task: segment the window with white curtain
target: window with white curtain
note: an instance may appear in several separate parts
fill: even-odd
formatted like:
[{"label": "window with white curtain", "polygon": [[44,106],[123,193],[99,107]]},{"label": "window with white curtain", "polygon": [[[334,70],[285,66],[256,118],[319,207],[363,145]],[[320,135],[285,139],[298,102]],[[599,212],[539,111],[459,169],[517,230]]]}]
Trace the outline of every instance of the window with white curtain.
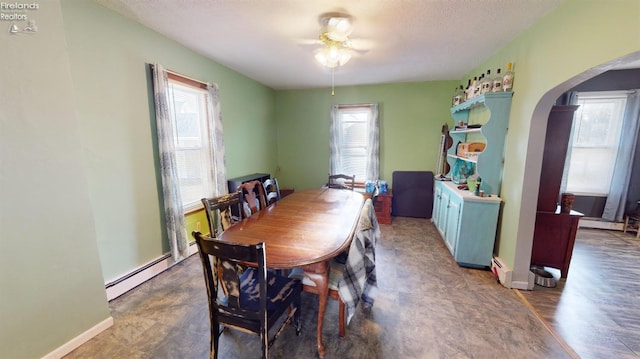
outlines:
[{"label": "window with white curtain", "polygon": [[334,123],[331,129],[337,133],[331,133],[335,143],[335,151],[331,153],[332,159],[332,172],[336,174],[340,173],[348,175],[355,175],[356,182],[364,182],[369,179],[372,166],[377,174],[378,158],[372,158],[372,154],[377,157],[378,151],[378,143],[377,128],[373,128],[377,125],[377,106],[373,104],[365,104],[361,105],[342,105],[338,106],[334,113]]},{"label": "window with white curtain", "polygon": [[594,196],[608,196],[620,141],[623,119],[628,93],[616,90],[615,92],[580,92],[577,96],[577,103],[579,107],[575,113],[568,156],[567,191],[576,194]]},{"label": "window with white curtain", "polygon": [[210,112],[208,108],[207,93],[205,89],[189,85],[178,80],[170,77],[169,82],[170,111],[173,128],[176,159],[183,209],[185,213],[202,207],[201,199],[211,192],[213,185],[208,174],[212,170],[213,162],[211,156],[211,146],[208,127],[211,122],[208,117]]}]

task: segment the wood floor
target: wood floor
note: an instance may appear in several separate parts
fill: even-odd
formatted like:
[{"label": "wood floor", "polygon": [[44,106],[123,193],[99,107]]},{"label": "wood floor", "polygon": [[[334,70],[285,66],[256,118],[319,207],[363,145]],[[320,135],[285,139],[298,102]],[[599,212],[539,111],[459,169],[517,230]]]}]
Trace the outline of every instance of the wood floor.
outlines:
[{"label": "wood floor", "polygon": [[[533,291],[519,291],[523,296],[558,335],[582,358],[640,358],[640,241],[635,238],[635,233],[626,233],[594,229],[579,229],[567,278],[559,280],[556,288],[547,288],[536,286]],[[559,271],[547,268],[558,280],[560,275]]]},{"label": "wood floor", "polygon": [[[518,295],[518,291],[505,288],[497,283],[489,271],[461,268],[454,262],[429,219],[393,218],[393,225],[382,225],[382,237],[376,249],[378,297],[371,311],[358,310],[347,329],[347,337],[340,339],[337,333],[337,303],[329,299],[323,335],[329,358],[572,358],[574,352],[585,358],[637,358],[640,351],[637,334],[640,330],[638,304],[638,244],[630,239],[597,231],[587,237],[592,241],[616,249],[620,256],[636,263],[634,271],[626,270],[618,274],[610,274],[611,269],[620,267],[619,259],[608,252],[596,255],[591,245],[583,244],[581,230],[568,280],[554,290],[535,290]],[[109,303],[115,325],[69,354],[64,358],[208,358],[209,326],[204,283],[199,258],[193,256]],[[271,358],[316,358],[315,326],[317,311],[317,297],[303,292],[303,334],[297,337],[293,328],[286,328],[271,349]],[[219,358],[255,358],[259,352],[257,337],[231,330],[221,337]],[[588,305],[585,299],[604,291],[609,295]],[[539,312],[533,312],[522,298],[526,296]],[[627,247],[635,247],[637,252],[627,252]],[[549,330],[540,317],[549,320]],[[583,274],[580,265],[591,270]],[[564,348],[565,341],[572,348]]]}]

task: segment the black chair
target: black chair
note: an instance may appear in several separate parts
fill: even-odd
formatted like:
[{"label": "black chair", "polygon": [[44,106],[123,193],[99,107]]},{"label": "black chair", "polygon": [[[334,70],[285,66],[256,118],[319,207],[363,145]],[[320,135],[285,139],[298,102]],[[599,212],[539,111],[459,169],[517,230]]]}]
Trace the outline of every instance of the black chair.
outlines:
[{"label": "black chair", "polygon": [[263,185],[266,201],[266,205],[269,205],[281,199],[280,191],[278,182],[276,178],[272,178],[264,181]]},{"label": "black chair", "polygon": [[330,188],[347,189],[354,190],[355,184],[355,175],[350,176],[343,174],[335,174],[333,175],[329,174],[328,179],[327,187]]},{"label": "black chair", "polygon": [[[195,231],[192,234],[198,246],[204,274],[208,297],[211,329],[210,350],[210,358],[214,359],[218,357],[219,347],[220,325],[251,332],[260,336],[262,351],[262,358],[267,359],[269,349],[287,324],[293,320],[296,330],[296,334],[300,335],[301,327],[300,318],[301,284],[299,280],[280,276],[266,270],[265,243],[248,245],[225,243]],[[269,332],[286,312],[286,319],[279,325],[274,335],[270,339]],[[218,292],[220,279],[229,290],[225,295]],[[215,269],[220,268],[221,274]]]},{"label": "black chair", "polygon": [[204,205],[209,227],[210,233],[212,237],[217,237],[220,228],[223,231],[240,220],[240,218],[236,218],[232,215],[231,208],[235,206],[240,209],[241,198],[240,197],[240,193],[235,192],[228,194],[211,198],[202,198],[201,201]]}]

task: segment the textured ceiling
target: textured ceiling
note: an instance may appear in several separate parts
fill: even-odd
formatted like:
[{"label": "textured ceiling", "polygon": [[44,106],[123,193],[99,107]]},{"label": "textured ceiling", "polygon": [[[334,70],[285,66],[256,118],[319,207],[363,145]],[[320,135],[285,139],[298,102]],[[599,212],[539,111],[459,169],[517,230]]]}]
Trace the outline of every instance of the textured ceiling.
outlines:
[{"label": "textured ceiling", "polygon": [[353,17],[354,30],[351,36],[355,45],[361,49],[348,64],[335,70],[335,86],[439,80],[458,80],[529,26],[560,4],[564,0],[354,0],[348,1],[272,0],[97,0],[98,3],[138,22],[221,64],[275,89],[292,89],[331,86],[331,72],[316,63],[313,54],[320,31],[319,16],[327,12],[338,11],[347,13]]}]

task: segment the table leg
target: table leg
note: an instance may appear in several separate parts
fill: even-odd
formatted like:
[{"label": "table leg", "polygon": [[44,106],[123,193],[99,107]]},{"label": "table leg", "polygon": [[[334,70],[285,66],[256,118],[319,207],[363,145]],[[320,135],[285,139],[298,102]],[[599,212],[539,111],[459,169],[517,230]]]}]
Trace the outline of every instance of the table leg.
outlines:
[{"label": "table leg", "polygon": [[314,282],[315,286],[312,290],[319,296],[319,302],[317,324],[317,342],[318,354],[320,358],[324,358],[325,354],[325,349],[322,338],[323,328],[323,322],[328,296],[329,266],[327,261],[311,265],[304,268],[307,277]]}]

